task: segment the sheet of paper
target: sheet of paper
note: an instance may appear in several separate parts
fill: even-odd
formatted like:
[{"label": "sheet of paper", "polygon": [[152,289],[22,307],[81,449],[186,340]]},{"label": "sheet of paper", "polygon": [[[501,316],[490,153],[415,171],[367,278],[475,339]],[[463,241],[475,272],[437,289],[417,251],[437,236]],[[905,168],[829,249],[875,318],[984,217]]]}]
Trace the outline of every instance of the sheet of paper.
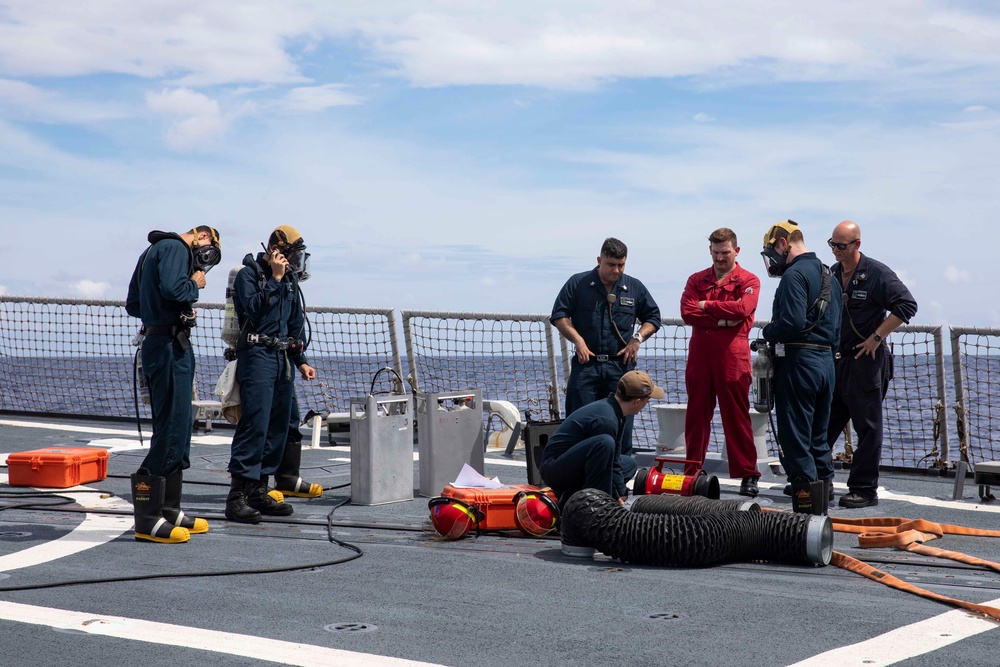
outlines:
[{"label": "sheet of paper", "polygon": [[463,464],[463,468],[459,473],[456,479],[451,485],[457,488],[501,488],[503,485],[497,477],[492,478],[488,478],[484,476],[467,464]]}]

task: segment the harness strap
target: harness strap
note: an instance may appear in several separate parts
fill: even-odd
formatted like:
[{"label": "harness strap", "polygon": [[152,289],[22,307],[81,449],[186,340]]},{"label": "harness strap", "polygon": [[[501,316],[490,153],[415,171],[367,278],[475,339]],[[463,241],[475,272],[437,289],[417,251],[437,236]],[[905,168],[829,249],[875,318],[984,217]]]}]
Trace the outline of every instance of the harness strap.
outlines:
[{"label": "harness strap", "polygon": [[934,593],[905,582],[887,573],[850,556],[834,550],[831,563],[836,566],[896,589],[947,604],[982,614],[996,620],[1000,621],[1000,609],[986,605],[974,603]]},{"label": "harness strap", "polygon": [[[1000,564],[962,553],[926,546],[924,542],[939,538],[946,534],[988,537],[1000,537],[1000,530],[984,530],[949,524],[936,523],[922,519],[911,519],[888,517],[875,517],[851,519],[831,517],[833,529],[838,532],[858,534],[858,541],[861,548],[891,547],[908,552],[984,567],[1000,572]],[[899,590],[983,614],[1000,622],[1000,609],[986,605],[973,603],[934,593],[905,582],[864,562],[842,553],[833,551],[832,564]]]}]

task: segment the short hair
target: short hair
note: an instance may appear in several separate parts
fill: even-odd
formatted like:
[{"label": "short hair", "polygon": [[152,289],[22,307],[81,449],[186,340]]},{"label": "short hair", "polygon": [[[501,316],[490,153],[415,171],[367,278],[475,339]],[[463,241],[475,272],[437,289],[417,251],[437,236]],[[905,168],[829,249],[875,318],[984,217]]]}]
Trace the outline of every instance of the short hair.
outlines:
[{"label": "short hair", "polygon": [[711,244],[731,242],[734,249],[738,246],[737,236],[735,232],[728,228],[720,228],[711,233],[708,239]]},{"label": "short hair", "polygon": [[621,241],[612,237],[608,237],[603,243],[600,254],[603,256],[616,259],[623,259],[627,257],[627,246]]}]

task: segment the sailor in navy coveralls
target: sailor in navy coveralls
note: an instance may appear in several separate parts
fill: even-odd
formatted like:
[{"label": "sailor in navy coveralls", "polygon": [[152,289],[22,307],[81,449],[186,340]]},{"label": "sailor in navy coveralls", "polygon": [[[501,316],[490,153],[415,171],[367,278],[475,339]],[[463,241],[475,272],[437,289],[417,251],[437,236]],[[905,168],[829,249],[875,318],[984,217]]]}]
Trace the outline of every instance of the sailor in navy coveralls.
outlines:
[{"label": "sailor in navy coveralls", "polygon": [[836,381],[827,438],[832,448],[850,419],[858,436],[848,481],[849,493],[839,500],[841,507],[856,508],[878,505],[877,493],[883,434],[883,403],[893,372],[892,352],[887,341],[889,334],[916,314],[917,304],[908,289],[890,268],[860,252],[861,234],[858,225],[850,220],[837,225],[828,242],[837,261],[832,268],[835,286],[843,291],[843,312],[840,347],[836,367]]},{"label": "sailor in navy coveralls", "polygon": [[[661,321],[659,308],[643,284],[638,280],[624,273],[627,251],[625,244],[613,237],[604,241],[595,269],[574,275],[564,284],[555,301],[549,320],[576,349],[566,390],[566,414],[571,415],[574,411],[615,391],[619,379],[628,371],[634,369],[641,344],[658,330]],[[623,453],[631,453],[633,416],[628,416],[622,441]]]},{"label": "sailor in navy coveralls", "polygon": [[562,507],[575,491],[587,488],[598,489],[608,494],[623,504],[628,495],[626,484],[634,475],[637,469],[635,460],[623,452],[622,441],[626,421],[644,408],[651,399],[661,399],[664,394],[663,389],[655,385],[646,373],[633,370],[624,374],[617,384],[613,394],[593,402],[574,412],[566,418],[549,440],[543,451],[540,472],[545,483],[553,489]]},{"label": "sailor in navy coveralls", "polygon": [[[830,277],[829,270],[804,244],[802,233],[794,221],[784,221],[772,226],[764,238],[764,255],[769,275],[782,278],[774,296],[771,322],[762,331],[763,338],[775,345],[774,390],[780,460],[791,483],[801,479],[809,482],[824,481],[825,493],[831,493],[834,473],[827,435],[834,381],[834,353],[840,342],[841,295]],[[823,294],[824,271],[828,296]]]}]

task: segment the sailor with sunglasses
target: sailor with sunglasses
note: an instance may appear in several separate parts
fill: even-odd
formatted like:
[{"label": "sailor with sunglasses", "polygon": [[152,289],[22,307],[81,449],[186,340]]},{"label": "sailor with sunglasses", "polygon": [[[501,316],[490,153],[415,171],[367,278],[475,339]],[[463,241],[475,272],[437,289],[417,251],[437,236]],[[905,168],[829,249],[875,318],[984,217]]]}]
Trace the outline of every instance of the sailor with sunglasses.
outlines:
[{"label": "sailor with sunglasses", "polygon": [[828,243],[837,262],[831,267],[835,283],[843,292],[843,312],[839,350],[836,363],[836,379],[828,431],[828,440],[832,449],[850,419],[858,436],[848,481],[849,493],[839,499],[839,506],[847,508],[861,508],[878,505],[877,493],[883,434],[883,418],[882,403],[893,375],[893,357],[887,339],[896,328],[913,317],[918,306],[907,287],[889,267],[861,253],[861,231],[856,223],[846,220],[836,226]]}]

